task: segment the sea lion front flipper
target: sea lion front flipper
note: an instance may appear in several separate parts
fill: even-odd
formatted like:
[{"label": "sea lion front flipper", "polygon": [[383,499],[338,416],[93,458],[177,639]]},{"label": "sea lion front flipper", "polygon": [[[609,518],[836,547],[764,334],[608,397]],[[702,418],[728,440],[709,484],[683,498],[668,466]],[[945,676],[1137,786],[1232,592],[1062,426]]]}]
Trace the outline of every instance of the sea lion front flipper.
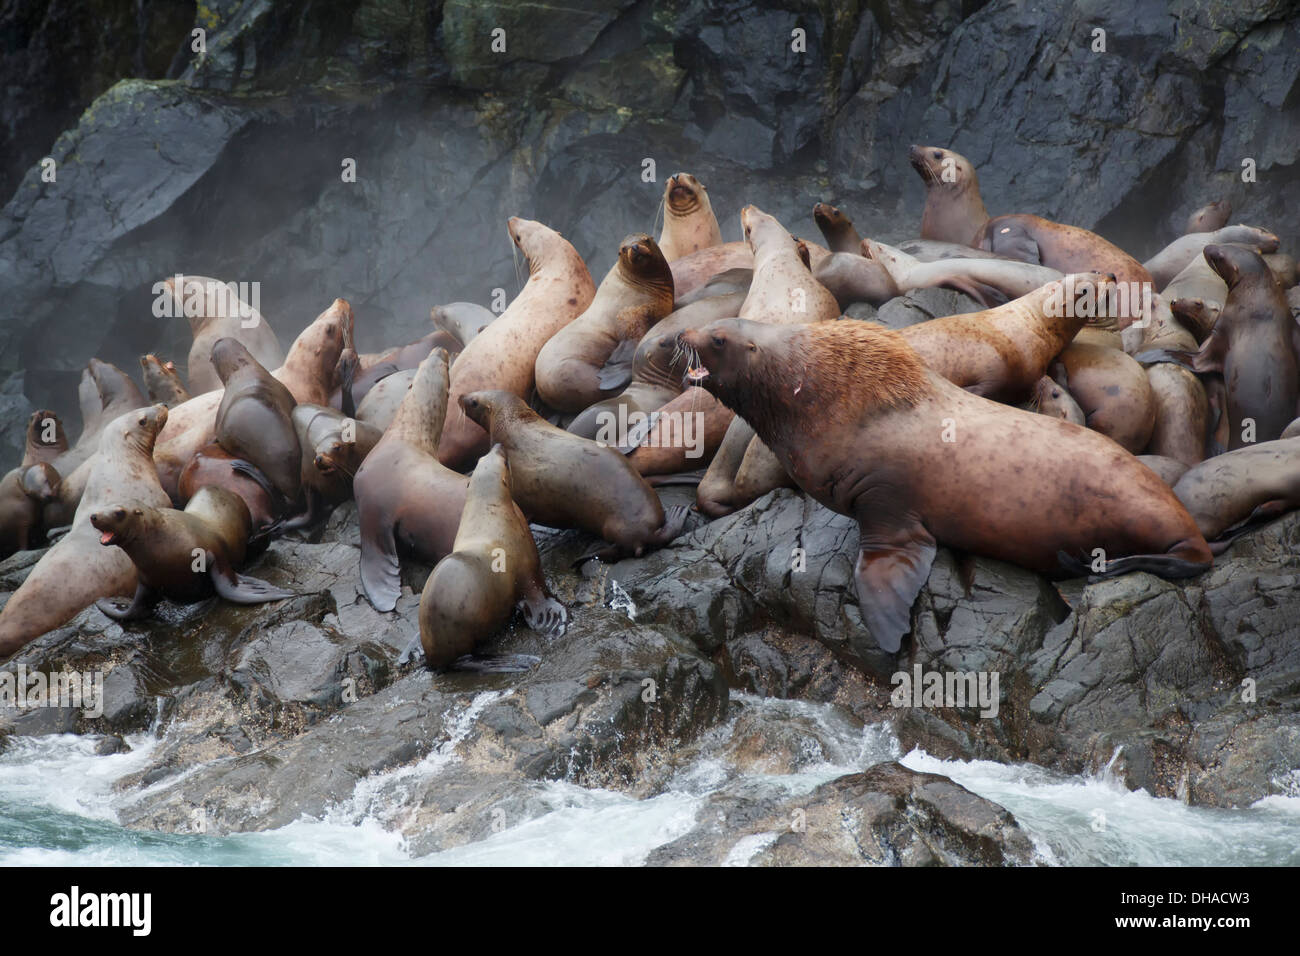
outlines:
[{"label": "sea lion front flipper", "polygon": [[239,574],[219,560],[212,553],[208,551],[209,574],[218,595],[228,602],[238,604],[255,604],[296,597],[294,592],[278,588],[263,580]]},{"label": "sea lion front flipper", "polygon": [[71,530],[71,524],[49,528],[46,532],[46,540],[48,544],[54,544]]},{"label": "sea lion front flipper", "polygon": [[448,670],[476,673],[525,673],[540,663],[541,658],[535,655],[516,654],[483,655],[467,654],[455,660],[448,668]]},{"label": "sea lion front flipper", "polygon": [[1004,224],[996,227],[989,239],[989,250],[1003,256],[1032,264],[1042,265],[1041,252],[1038,244],[1023,226],[1016,224]]},{"label": "sea lion front flipper", "polygon": [[340,406],[342,413],[354,421],[356,417],[356,403],[353,391],[355,375],[359,367],[359,357],[355,351],[350,349],[345,349],[339,360],[340,391],[341,395]]},{"label": "sea lion front flipper", "polygon": [[392,521],[372,504],[370,508],[362,507],[360,511],[360,574],[363,588],[374,609],[383,612],[393,611],[401,593],[400,566],[396,548],[395,530]]},{"label": "sea lion front flipper", "polygon": [[625,456],[631,454],[642,445],[653,429],[662,415],[661,411],[654,411],[641,422],[628,430],[625,443],[618,446],[618,451]]},{"label": "sea lion front flipper", "polygon": [[676,539],[683,531],[691,509],[683,505],[669,507],[665,511],[665,519],[663,524],[652,538],[652,543],[658,545],[665,545]]},{"label": "sea lion front flipper", "polygon": [[242,475],[257,483],[271,498],[274,507],[277,513],[283,513],[288,507],[284,494],[275,486],[261,469],[253,463],[245,459],[235,458],[229,462],[232,472]]},{"label": "sea lion front flipper", "polygon": [[900,649],[902,639],[911,629],[910,613],[913,603],[928,578],[937,550],[935,539],[918,521],[906,528],[883,528],[861,524],[861,548],[855,568],[855,576],[860,614],[870,633],[882,650],[894,654]]},{"label": "sea lion front flipper", "polygon": [[529,628],[545,636],[553,639],[562,636],[566,629],[569,617],[567,608],[543,589],[533,588],[516,604]]},{"label": "sea lion front flipper", "polygon": [[403,666],[418,659],[423,660],[424,656],[423,646],[421,636],[418,629],[413,638],[406,648],[402,652],[396,662],[398,666]]},{"label": "sea lion front flipper", "polygon": [[96,607],[109,618],[118,621],[136,620],[147,616],[159,597],[154,591],[142,583],[138,583],[135,594],[131,602],[124,607],[120,607],[112,598],[101,598],[96,601]]},{"label": "sea lion front flipper", "polygon": [[635,340],[623,340],[613,350],[597,374],[597,382],[602,390],[609,391],[625,388],[631,381],[633,376],[633,359],[639,342]]}]

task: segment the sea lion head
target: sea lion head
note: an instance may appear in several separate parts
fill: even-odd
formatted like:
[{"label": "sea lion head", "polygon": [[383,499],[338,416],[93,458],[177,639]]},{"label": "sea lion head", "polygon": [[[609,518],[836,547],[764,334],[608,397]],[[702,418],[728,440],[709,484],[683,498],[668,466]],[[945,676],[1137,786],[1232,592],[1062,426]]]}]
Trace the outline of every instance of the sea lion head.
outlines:
[{"label": "sea lion head", "polygon": [[940,188],[954,192],[960,192],[974,185],[978,191],[978,180],[974,168],[967,159],[954,151],[938,147],[912,145],[909,151],[909,162],[926,184],[927,189]]},{"label": "sea lion head", "polygon": [[47,409],[38,409],[32,413],[29,419],[26,435],[26,446],[29,453],[39,453],[55,454],[67,450],[68,444],[65,432],[61,421],[55,412]]},{"label": "sea lion head", "polygon": [[157,436],[167,422],[168,410],[165,405],[157,404],[135,409],[120,416],[107,425],[99,444],[101,450],[110,448],[114,445],[130,445],[147,455],[152,455]]},{"label": "sea lion head", "polygon": [[818,227],[824,234],[852,228],[853,222],[838,208],[826,203],[819,202],[814,205],[813,212],[813,217]]},{"label": "sea lion head", "polygon": [[709,206],[706,187],[695,177],[689,173],[679,172],[669,178],[665,186],[665,205],[670,214],[678,217],[690,215],[700,209]]},{"label": "sea lion head", "polygon": [[502,492],[508,498],[511,493],[511,477],[508,461],[503,446],[497,441],[479,460],[470,476],[469,494],[474,495],[483,493]]},{"label": "sea lion head", "polygon": [[683,331],[677,338],[687,354],[686,382],[691,385],[698,385],[713,393],[728,392],[748,376],[752,364],[758,360],[760,352],[769,342],[772,326],[738,318],[717,320],[701,329]]},{"label": "sea lion head", "polygon": [[631,234],[624,239],[619,250],[619,267],[625,278],[638,285],[646,285],[658,290],[667,290],[670,296],[674,287],[671,270],[658,245],[652,237],[646,234]]},{"label": "sea lion head", "polygon": [[466,416],[491,434],[493,424],[503,418],[517,415],[521,408],[527,409],[526,405],[518,396],[503,390],[483,390],[459,396],[459,403]]},{"label": "sea lion head", "polygon": [[1031,405],[1041,414],[1083,426],[1085,421],[1080,408],[1064,386],[1048,376],[1043,376],[1036,384],[1031,397]]},{"label": "sea lion head", "polygon": [[1215,273],[1219,275],[1231,290],[1247,276],[1271,275],[1271,271],[1262,256],[1254,249],[1238,244],[1225,243],[1207,245],[1203,251],[1205,259]]},{"label": "sea lion head", "polygon": [[23,492],[28,497],[42,504],[48,503],[58,498],[61,479],[58,473],[49,463],[41,462],[31,466],[23,472],[20,481]]},{"label": "sea lion head", "polygon": [[751,204],[743,208],[741,214],[742,228],[745,240],[756,253],[761,245],[771,242],[784,241],[795,247],[795,241],[777,220]]},{"label": "sea lion head", "polygon": [[144,509],[130,504],[118,504],[108,506],[91,514],[89,519],[93,527],[100,532],[100,541],[103,546],[120,546],[130,543],[138,533],[144,516]]},{"label": "sea lion head", "polygon": [[1209,203],[1192,213],[1187,222],[1185,233],[1208,232],[1217,230],[1226,225],[1231,214],[1231,205],[1229,201],[1224,199],[1218,199]]},{"label": "sea lion head", "polygon": [[508,221],[508,229],[512,242],[524,255],[529,264],[530,274],[535,273],[542,263],[548,238],[557,234],[540,222],[512,216]]},{"label": "sea lion head", "polygon": [[132,381],[121,370],[111,363],[92,358],[88,364],[88,369],[98,391],[101,408],[107,408],[133,394],[138,395],[138,390]]},{"label": "sea lion head", "polygon": [[214,343],[210,356],[211,363],[223,383],[227,383],[231,375],[239,369],[252,365],[260,365],[243,344],[239,340],[232,337],[223,337]]}]

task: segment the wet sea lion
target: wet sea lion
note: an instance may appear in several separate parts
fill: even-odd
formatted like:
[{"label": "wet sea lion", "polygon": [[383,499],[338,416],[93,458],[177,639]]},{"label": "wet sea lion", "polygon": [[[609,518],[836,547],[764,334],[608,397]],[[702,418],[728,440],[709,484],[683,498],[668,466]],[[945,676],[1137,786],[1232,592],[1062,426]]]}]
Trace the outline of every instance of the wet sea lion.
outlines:
[{"label": "wet sea lion", "polygon": [[216,415],[214,433],[217,442],[232,455],[250,462],[267,476],[288,501],[298,500],[301,479],[301,450],[292,417],[296,401],[288,388],[262,367],[241,342],[232,338],[221,338],[212,347],[211,362],[225,386]]},{"label": "wet sea lion", "polygon": [[675,294],[678,301],[684,301],[699,288],[718,276],[740,270],[752,270],[754,264],[752,251],[746,241],[724,243],[697,251],[670,262]]},{"label": "wet sea lion", "polygon": [[416,375],[416,370],[411,369],[394,373],[380,380],[359,404],[356,411],[357,420],[366,422],[382,431],[386,430],[394,418]]},{"label": "wet sea lion", "polygon": [[239,340],[260,364],[269,369],[279,368],[285,361],[284,352],[271,326],[257,309],[238,297],[238,286],[208,277],[187,275],[169,278],[163,283],[173,300],[175,314],[184,314],[189,321],[193,340],[188,359],[187,372],[190,392],[197,395],[221,388],[221,381],[210,360],[213,345],[221,338],[229,337]]},{"label": "wet sea lion", "polygon": [[1133,454],[1141,453],[1148,446],[1155,424],[1155,401],[1145,369],[1132,357],[1120,350],[1076,342],[1063,350],[1052,367],[1051,375],[1067,388],[1085,413],[1088,427],[1105,435]]},{"label": "wet sea lion", "polygon": [[[1196,575],[1212,566],[1210,550],[1185,509],[1157,476],[1109,440],[1086,429],[983,399],[959,388],[926,368],[900,334],[862,321],[779,326],[732,319],[681,334],[707,371],[701,383],[747,420],[803,490],[826,507],[859,520],[861,539],[855,574],[860,612],[873,639],[891,653],[910,630],[910,608],[928,576],[939,543],[1050,574],[1087,572],[1079,557],[1095,561],[1100,548],[1106,576],[1139,569],[1170,577]],[[944,420],[955,423],[954,441],[943,441]]]},{"label": "wet sea lion", "polygon": [[1201,255],[1206,246],[1233,243],[1249,245],[1265,252],[1274,252],[1278,247],[1279,241],[1277,236],[1266,230],[1244,225],[1232,225],[1210,232],[1187,234],[1173,241],[1144,264],[1158,290],[1162,291],[1188,264]]},{"label": "wet sea lion", "polygon": [[568,618],[567,609],[552,596],[546,586],[536,545],[526,519],[511,497],[511,474],[501,446],[494,446],[478,462],[470,478],[467,493],[452,552],[438,562],[423,587],[419,609],[420,639],[429,667],[445,667],[503,628],[517,606],[529,627],[555,638],[563,634]]},{"label": "wet sea lion", "polygon": [[282,531],[311,526],[323,518],[329,509],[352,497],[354,477],[358,468],[383,435],[383,430],[363,421],[357,421],[332,408],[304,403],[295,407],[291,416],[301,448],[301,483],[306,505],[305,511],[280,526]]},{"label": "wet sea lion", "polygon": [[165,423],[169,411],[162,405],[135,409],[104,427],[70,531],[49,549],[0,612],[0,657],[7,657],[41,635],[65,623],[98,598],[133,592],[137,582],[135,568],[123,552],[101,547],[88,515],[113,502],[160,508],[168,506],[169,499],[161,487],[151,455],[156,437]]},{"label": "wet sea lion", "polygon": [[1282,290],[1258,252],[1242,245],[1207,245],[1203,255],[1229,287],[1228,298],[1214,326],[1196,354],[1168,351],[1144,352],[1137,357],[1146,361],[1175,360],[1186,364],[1198,374],[1220,374],[1226,386],[1230,449],[1277,439],[1296,414],[1300,392],[1300,367],[1296,358],[1300,335]]},{"label": "wet sea lion", "polygon": [[813,277],[835,297],[838,307],[842,310],[857,302],[866,302],[879,306],[900,294],[900,290],[890,274],[879,261],[867,258],[856,252],[836,252],[818,264]]},{"label": "wet sea lion", "polygon": [[861,237],[855,228],[851,219],[841,210],[829,204],[820,202],[813,206],[813,219],[822,234],[831,253],[847,253],[856,255],[860,254]]},{"label": "wet sea lion", "polygon": [[1145,450],[1147,454],[1176,459],[1190,468],[1205,459],[1205,447],[1209,410],[1205,388],[1192,371],[1172,363],[1155,363],[1146,369],[1155,410],[1153,431]]},{"label": "wet sea lion", "polygon": [[1269,441],[1234,450],[1207,460],[1189,469],[1174,486],[1174,492],[1183,503],[1216,554],[1221,552],[1239,535],[1300,506],[1300,438]]},{"label": "wet sea lion", "polygon": [[169,409],[189,400],[192,396],[185,387],[173,362],[162,362],[155,354],[146,354],[140,358],[143,378],[150,403],[166,405]]},{"label": "wet sea lion", "polygon": [[501,389],[463,395],[460,401],[465,413],[488,431],[494,444],[500,443],[510,464],[512,495],[530,521],[556,528],[579,528],[604,539],[610,546],[587,554],[606,559],[639,555],[672,541],[680,532],[687,516],[685,508],[664,509],[657,495],[619,451],[570,434],[546,422],[518,397]]},{"label": "wet sea lion", "polygon": [[638,343],[651,328],[673,310],[672,272],[654,240],[646,234],[629,235],[620,246],[618,260],[601,282],[587,310],[560,329],[542,347],[535,358],[536,391],[548,406],[560,412],[576,413],[601,400],[616,394],[631,380],[632,358]]},{"label": "wet sea lion", "polygon": [[468,302],[453,302],[444,305],[436,306],[431,310],[431,320],[437,328],[455,337],[460,344],[460,351],[497,318],[497,314],[477,304]]},{"label": "wet sea lion", "polygon": [[1184,234],[1214,231],[1226,225],[1231,214],[1231,203],[1227,200],[1221,199],[1210,202],[1190,214],[1184,229]]},{"label": "wet sea lion", "polygon": [[[315,318],[294,341],[283,364],[270,373],[289,390],[296,402],[327,405],[339,383],[338,378],[340,358],[344,349],[352,346],[354,316],[349,302],[336,298],[332,305]],[[198,450],[215,441],[215,419],[223,395],[219,390],[199,395],[173,409],[155,447],[155,459],[164,489],[177,501],[179,473]]]},{"label": "wet sea lion", "polygon": [[155,508],[128,501],[103,507],[88,516],[91,525],[100,532],[101,546],[119,548],[135,566],[138,582],[130,602],[101,598],[95,602],[101,612],[118,622],[146,617],[154,604],[163,597],[179,603],[193,603],[216,594],[228,602],[248,605],[294,597],[294,592],[280,589],[264,581],[238,573],[236,569],[243,562],[251,529],[251,518],[242,497],[224,488],[212,486],[199,489],[182,512],[169,507]]},{"label": "wet sea lion", "polygon": [[988,306],[997,305],[1030,293],[1063,276],[1058,270],[1028,263],[1000,258],[947,258],[925,263],[894,247],[865,238],[861,245],[863,256],[881,265],[899,292],[928,287],[943,287],[957,290]]},{"label": "wet sea lion", "polygon": [[0,561],[18,551],[43,546],[40,534],[43,524],[43,512],[46,505],[57,499],[60,478],[57,472],[47,461],[17,467],[0,478]]},{"label": "wet sea lion", "polygon": [[534,388],[536,362],[544,345],[592,304],[596,290],[586,265],[571,244],[555,231],[538,222],[512,217],[509,221],[509,235],[528,260],[529,277],[522,290],[503,314],[467,345],[452,370],[447,416],[439,446],[439,461],[454,468],[470,464],[489,448],[486,432],[462,414],[458,401],[460,395],[487,388],[503,388],[527,400]]},{"label": "wet sea lion", "polygon": [[259,470],[235,467],[245,461],[231,454],[215,442],[199,450],[181,472],[178,482],[178,502],[187,503],[204,487],[217,486],[237,494],[244,502],[250,514],[254,538],[262,538],[270,528],[276,524],[289,506],[283,496]]},{"label": "wet sea lion", "polygon": [[712,248],[722,244],[720,228],[710,203],[706,187],[690,174],[680,172],[668,178],[665,185],[664,202],[665,218],[658,245],[666,262],[671,262],[702,249]]},{"label": "wet sea lion", "polygon": [[353,486],[360,522],[360,577],[367,597],[378,611],[392,611],[401,592],[399,552],[431,565],[452,552],[470,479],[440,464],[437,451],[446,419],[450,374],[446,350],[436,349],[422,362],[390,425],[356,472]]}]

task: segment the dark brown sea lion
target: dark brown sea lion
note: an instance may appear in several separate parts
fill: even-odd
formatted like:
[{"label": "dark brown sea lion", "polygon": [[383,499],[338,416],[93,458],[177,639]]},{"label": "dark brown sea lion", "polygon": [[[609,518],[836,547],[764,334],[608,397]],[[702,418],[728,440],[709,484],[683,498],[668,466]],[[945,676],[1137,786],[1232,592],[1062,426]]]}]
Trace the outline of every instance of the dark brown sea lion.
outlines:
[{"label": "dark brown sea lion", "polygon": [[457,399],[463,394],[489,388],[503,388],[527,400],[534,389],[536,362],[544,345],[592,304],[596,290],[586,266],[572,245],[555,231],[538,222],[513,217],[508,221],[511,239],[529,261],[529,280],[504,313],[466,347],[452,369],[448,414],[439,445],[439,461],[456,469],[473,463],[489,446],[486,432],[462,413]]},{"label": "dark brown sea lion", "polygon": [[658,246],[666,262],[671,262],[702,249],[712,248],[722,244],[720,228],[710,203],[706,187],[690,174],[680,172],[668,178],[665,185],[664,202],[665,218]]},{"label": "dark brown sea lion", "polygon": [[254,538],[262,538],[283,516],[289,506],[284,497],[256,467],[238,467],[246,461],[236,457],[214,442],[198,451],[182,471],[178,481],[178,500],[183,504],[187,503],[204,487],[217,486],[237,494],[244,502],[250,513]]},{"label": "dark brown sea lion", "polygon": [[497,314],[477,304],[468,302],[454,302],[434,307],[431,311],[431,320],[437,328],[454,336],[460,344],[458,351],[462,350],[497,318]]},{"label": "dark brown sea lion", "polygon": [[1173,351],[1141,353],[1138,358],[1149,361],[1174,359],[1186,363],[1199,374],[1220,374],[1226,386],[1230,449],[1277,439],[1296,415],[1300,398],[1300,366],[1297,359],[1300,333],[1281,288],[1258,252],[1242,245],[1211,245],[1204,249],[1205,258],[1229,286],[1227,301],[1214,326],[1195,356]]},{"label": "dark brown sea lion", "polygon": [[1208,203],[1190,214],[1184,230],[1184,234],[1214,231],[1226,225],[1231,214],[1231,205],[1228,200],[1220,199]]},{"label": "dark brown sea lion", "polygon": [[239,286],[208,277],[188,275],[169,278],[162,283],[173,300],[175,315],[184,314],[189,321],[193,338],[187,369],[190,390],[195,396],[221,388],[220,379],[210,361],[212,349],[218,339],[228,337],[238,339],[260,364],[269,369],[279,368],[285,360],[284,352],[271,326],[256,308],[239,297]]},{"label": "dark brown sea lion", "polygon": [[242,343],[232,338],[221,338],[213,345],[211,360],[224,385],[221,402],[217,410],[214,431],[217,442],[232,455],[250,462],[265,474],[288,501],[298,500],[301,479],[300,460],[301,451],[292,416],[296,403],[292,393],[257,362]]},{"label": "dark brown sea lion", "polygon": [[860,613],[871,635],[885,651],[896,651],[910,628],[910,608],[928,576],[939,543],[1051,574],[1087,572],[1087,561],[1102,562],[1106,575],[1141,569],[1170,577],[1195,575],[1211,567],[1212,555],[1190,516],[1158,477],[1111,441],[1086,429],[979,398],[928,371],[900,334],[862,321],[785,326],[725,320],[682,336],[708,371],[702,383],[749,421],[801,488],[822,504],[858,520],[862,535],[855,573]]},{"label": "dark brown sea lion", "polygon": [[1277,236],[1266,230],[1244,225],[1232,225],[1210,232],[1203,232],[1184,235],[1173,241],[1144,264],[1158,290],[1163,291],[1167,285],[1193,261],[1199,257],[1207,246],[1234,243],[1249,245],[1263,252],[1272,252],[1278,248],[1279,241]]},{"label": "dark brown sea lion", "polygon": [[143,378],[150,402],[166,405],[169,409],[189,400],[192,396],[186,388],[173,362],[162,362],[155,354],[146,354],[140,358]]},{"label": "dark brown sea lion", "polygon": [[58,473],[47,461],[14,468],[0,479],[0,561],[16,552],[45,545],[41,536],[44,507],[57,498],[60,481]]},{"label": "dark brown sea lion", "polygon": [[[298,403],[328,404],[333,393],[339,385],[338,374],[343,350],[352,346],[354,315],[347,300],[336,299],[295,340],[282,366],[271,372],[272,376],[285,385]],[[223,395],[219,390],[199,395],[173,409],[155,450],[155,459],[164,489],[177,501],[179,474],[197,451],[215,440],[215,419]]]},{"label": "dark brown sea lion", "polygon": [[536,386],[539,396],[550,408],[567,413],[579,412],[596,402],[615,395],[630,381],[632,358],[638,343],[651,328],[673,310],[672,274],[655,241],[647,235],[639,234],[626,237],[620,246],[618,260],[603,279],[586,311],[557,331],[539,350],[535,363]]},{"label": "dark brown sea lion", "polygon": [[435,563],[453,550],[469,479],[438,463],[438,448],[445,420],[450,378],[447,351],[437,348],[422,362],[391,424],[357,471],[353,484],[360,522],[360,568],[363,587],[374,608],[381,611],[392,611],[401,592],[399,553],[429,564]]},{"label": "dark brown sea lion", "polygon": [[619,451],[570,434],[546,422],[517,396],[501,390],[470,393],[460,400],[465,412],[489,432],[493,443],[501,443],[511,467],[512,496],[530,520],[553,528],[579,528],[603,538],[610,546],[587,555],[608,558],[639,556],[676,538],[687,519],[685,508],[664,509],[657,495]]},{"label": "dark brown sea lion", "polygon": [[542,573],[536,545],[526,519],[511,497],[511,475],[501,446],[494,446],[477,464],[471,476],[452,552],[438,562],[423,587],[419,610],[420,638],[429,667],[444,667],[473,650],[476,644],[501,630],[517,606],[529,627],[555,638],[563,633],[569,616],[566,608],[551,596]]},{"label": "dark brown sea lion", "polygon": [[1075,342],[1062,352],[1052,366],[1051,376],[1065,386],[1084,411],[1088,427],[1105,435],[1133,454],[1141,453],[1148,446],[1155,424],[1155,399],[1144,367],[1121,350]]},{"label": "dark brown sea lion", "polygon": [[139,578],[133,598],[128,602],[102,598],[95,603],[102,613],[118,621],[145,617],[160,598],[188,604],[216,595],[235,604],[254,604],[294,597],[294,592],[280,589],[264,581],[237,573],[244,559],[251,530],[251,518],[242,497],[219,486],[200,488],[182,512],[171,508],[152,508],[128,501],[102,508],[88,516],[91,524],[100,532],[101,546],[121,548],[135,566]]},{"label": "dark brown sea lion", "polygon": [[52,464],[68,450],[68,441],[62,422],[55,412],[45,409],[38,409],[29,416],[25,439],[24,453],[21,463],[22,468],[41,463]]},{"label": "dark brown sea lion", "polygon": [[1222,552],[1239,535],[1300,506],[1300,438],[1266,441],[1250,447],[1237,449],[1204,461],[1187,471],[1174,487],[1174,492],[1186,507],[1216,554]]},{"label": "dark brown sea lion", "polygon": [[6,657],[43,634],[62,625],[99,598],[134,592],[137,581],[135,568],[123,552],[102,548],[88,515],[113,502],[160,508],[170,503],[161,486],[151,457],[154,443],[169,414],[164,405],[140,408],[118,418],[103,429],[81,500],[69,532],[46,553],[0,612],[0,658]]},{"label": "dark brown sea lion", "polygon": [[831,253],[847,253],[859,256],[861,239],[850,218],[841,210],[829,204],[820,202],[813,207],[813,219],[821,232]]},{"label": "dark brown sea lion", "polygon": [[332,408],[303,403],[293,408],[292,417],[301,450],[301,483],[306,505],[305,511],[279,526],[284,531],[311,526],[323,519],[331,508],[352,497],[354,476],[361,464],[383,435],[383,430],[365,422],[353,419]]}]

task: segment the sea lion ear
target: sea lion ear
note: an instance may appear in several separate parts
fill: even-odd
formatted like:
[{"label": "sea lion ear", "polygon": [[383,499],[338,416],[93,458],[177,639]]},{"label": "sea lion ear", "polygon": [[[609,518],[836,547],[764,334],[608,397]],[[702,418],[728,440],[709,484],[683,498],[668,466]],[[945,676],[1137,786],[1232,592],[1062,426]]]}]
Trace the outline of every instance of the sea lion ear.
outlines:
[{"label": "sea lion ear", "polygon": [[137,516],[142,516],[143,512],[141,508],[137,508],[133,510],[133,514]]},{"label": "sea lion ear", "polygon": [[748,345],[749,351],[753,352],[757,352],[757,347],[755,342],[751,340]]}]

